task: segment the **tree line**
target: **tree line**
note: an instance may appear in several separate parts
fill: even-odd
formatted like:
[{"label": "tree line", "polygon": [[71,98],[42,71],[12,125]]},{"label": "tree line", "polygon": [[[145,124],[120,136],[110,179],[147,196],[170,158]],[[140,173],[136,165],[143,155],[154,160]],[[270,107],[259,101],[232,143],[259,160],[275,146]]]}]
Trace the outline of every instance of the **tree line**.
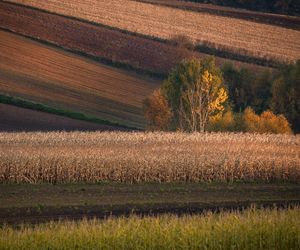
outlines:
[{"label": "tree line", "polygon": [[293,64],[284,66],[278,71],[267,70],[255,73],[245,68],[237,68],[230,63],[226,63],[220,68],[215,65],[215,61],[212,57],[200,60],[196,59],[184,60],[173,69],[161,87],[145,100],[144,104],[145,116],[150,130],[192,131],[237,131],[267,133],[283,133],[300,132],[300,60]]},{"label": "tree line", "polygon": [[300,1],[298,0],[187,0],[185,1],[204,3],[208,3],[225,6],[248,9],[250,10],[266,12],[267,12],[284,14],[300,16]]}]

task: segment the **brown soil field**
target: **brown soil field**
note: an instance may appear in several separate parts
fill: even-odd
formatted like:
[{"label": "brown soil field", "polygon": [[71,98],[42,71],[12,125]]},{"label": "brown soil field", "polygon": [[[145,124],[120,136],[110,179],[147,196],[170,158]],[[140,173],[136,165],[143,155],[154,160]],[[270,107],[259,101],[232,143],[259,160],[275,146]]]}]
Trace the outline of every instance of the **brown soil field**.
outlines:
[{"label": "brown soil field", "polygon": [[168,0],[136,0],[134,1],[155,4],[170,7],[193,11],[206,13],[223,16],[253,21],[255,22],[269,24],[293,29],[300,30],[300,19],[299,17],[283,15],[276,14],[264,13],[253,11],[228,7],[221,6],[209,4],[189,2],[184,1]]},{"label": "brown soil field", "polygon": [[88,0],[84,1],[78,0],[69,0],[65,1],[51,0],[46,1],[28,0],[9,0],[12,2],[24,4],[64,15],[71,16],[114,27],[146,35],[166,39],[170,39],[173,35],[183,34],[189,37],[197,43],[206,42],[211,42],[222,47],[230,48],[234,51],[238,51],[241,49],[247,50],[253,56],[265,58],[269,57],[284,61],[293,61],[300,58],[300,31],[285,28],[272,25],[263,24],[245,20],[201,13],[173,8],[126,0],[116,0],[108,1]]},{"label": "brown soil field", "polygon": [[97,124],[89,122],[77,120],[53,114],[46,113],[14,106],[0,103],[0,131],[5,132],[26,131],[96,131],[119,130],[119,128],[110,126],[102,125]]},{"label": "brown soil field", "polygon": [[[202,58],[208,55],[205,54],[193,52],[182,49],[160,42],[136,36],[123,33],[118,31],[68,18],[12,4],[2,2],[0,5],[0,27],[7,29],[20,34],[35,38],[55,44],[69,50],[75,51],[96,57],[114,63],[122,63],[139,70],[165,75],[180,61],[185,58],[196,57]],[[265,68],[255,65],[246,63],[242,63],[232,60],[231,62],[237,66],[250,68],[256,71]],[[229,60],[220,58],[216,58],[216,63],[220,65]]]},{"label": "brown soil field", "polygon": [[10,185],[2,184],[0,191],[0,224],[5,223],[10,223],[15,224],[24,222],[29,223],[38,223],[53,220],[91,218],[95,217],[100,218],[104,218],[108,216],[115,216],[135,214],[148,215],[152,215],[164,213],[172,213],[180,215],[186,213],[191,214],[200,213],[206,210],[221,211],[221,210],[242,209],[254,204],[258,207],[262,206],[267,207],[295,205],[300,203],[300,186],[295,184],[272,184],[238,183],[225,184],[223,183],[159,183],[126,184],[116,183],[101,183],[97,184],[59,184],[55,185],[43,184],[38,184],[32,185],[26,184]]},{"label": "brown soil field", "polygon": [[63,109],[74,111],[97,117],[101,119],[133,127],[143,128],[145,122],[144,121],[142,109],[142,102],[152,91],[160,85],[160,81],[157,81],[131,73],[106,66],[76,55],[38,43],[22,37],[6,32],[0,31],[0,92],[35,102],[44,104],[54,108]]}]

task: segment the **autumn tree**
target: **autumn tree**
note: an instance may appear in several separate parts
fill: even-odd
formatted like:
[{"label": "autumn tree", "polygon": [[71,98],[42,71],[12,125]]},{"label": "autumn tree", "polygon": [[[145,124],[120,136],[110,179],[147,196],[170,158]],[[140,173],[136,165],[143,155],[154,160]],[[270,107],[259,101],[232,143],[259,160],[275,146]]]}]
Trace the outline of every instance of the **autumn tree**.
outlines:
[{"label": "autumn tree", "polygon": [[[170,74],[167,80],[163,84],[159,93],[155,92],[145,101],[145,110],[146,118],[151,127],[159,129],[168,127],[169,129],[176,130],[188,131],[192,132],[196,131],[205,132],[210,117],[217,115],[224,111],[224,104],[228,97],[225,89],[222,84],[222,76],[220,71],[216,66],[213,58],[201,60],[196,59],[186,60],[180,63]],[[162,120],[169,123],[168,126],[156,126]],[[158,117],[164,117],[167,119],[158,119]],[[153,108],[158,106],[162,108]]]},{"label": "autumn tree", "polygon": [[223,104],[227,99],[227,93],[224,88],[220,87],[221,79],[212,75],[208,70],[205,70],[196,80],[194,83],[188,85],[182,84],[179,109],[179,114],[180,128],[189,130],[190,131],[197,131],[204,132],[210,117],[216,115],[224,110]]},{"label": "autumn tree", "polygon": [[143,104],[144,104],[145,117],[148,123],[147,124],[147,129],[150,130],[167,130],[172,116],[172,113],[169,107],[166,99],[165,99],[161,93],[160,89],[153,91],[153,94],[146,99]]}]

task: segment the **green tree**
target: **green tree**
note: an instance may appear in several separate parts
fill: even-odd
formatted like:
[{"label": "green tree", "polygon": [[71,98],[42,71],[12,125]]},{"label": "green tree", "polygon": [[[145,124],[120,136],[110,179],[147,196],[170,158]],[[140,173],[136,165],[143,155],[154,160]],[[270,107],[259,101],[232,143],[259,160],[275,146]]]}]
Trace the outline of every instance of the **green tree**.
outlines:
[{"label": "green tree", "polygon": [[300,132],[300,59],[295,64],[291,64],[283,68],[273,82],[272,91],[271,107],[272,111],[278,114],[284,114],[285,116],[291,124],[294,131],[296,132]]},{"label": "green tree", "polygon": [[227,93],[223,85],[221,70],[215,66],[215,62],[213,58],[200,60],[194,59],[186,60],[179,64],[170,74],[168,78],[162,85],[162,92],[168,102],[170,109],[172,110],[173,116],[170,127],[174,129],[180,129],[186,131],[205,131],[210,117],[218,114],[224,110],[224,104],[227,99]]},{"label": "green tree", "polygon": [[233,111],[238,112],[242,112],[246,107],[251,106],[253,99],[254,94],[253,91],[253,84],[255,80],[255,75],[249,70],[245,68],[238,69],[234,67],[232,63],[226,63],[222,68],[223,75],[225,84],[226,84],[229,94],[229,99],[232,101]]},{"label": "green tree", "polygon": [[254,82],[252,84],[252,90],[253,96],[250,104],[257,113],[261,113],[266,110],[270,109],[270,103],[272,95],[272,85],[274,80],[273,73],[271,70],[266,70],[256,75]]},{"label": "green tree", "polygon": [[229,98],[231,101],[232,108],[234,112],[240,112],[245,111],[246,107],[251,106],[256,112],[260,113],[270,108],[271,91],[273,79],[273,73],[271,70],[267,70],[257,73],[245,68],[238,69],[234,67],[232,63],[225,63],[222,68],[223,76],[225,84],[229,92]]}]

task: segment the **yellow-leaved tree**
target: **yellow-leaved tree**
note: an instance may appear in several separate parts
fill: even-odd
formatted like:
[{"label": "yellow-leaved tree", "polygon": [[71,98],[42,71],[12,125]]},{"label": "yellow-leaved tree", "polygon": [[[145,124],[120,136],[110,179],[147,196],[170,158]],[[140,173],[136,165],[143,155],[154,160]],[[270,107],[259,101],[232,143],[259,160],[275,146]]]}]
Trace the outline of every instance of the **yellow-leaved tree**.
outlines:
[{"label": "yellow-leaved tree", "polygon": [[[202,132],[206,131],[207,125],[210,118],[222,114],[224,110],[224,105],[228,98],[227,92],[223,86],[222,75],[220,71],[216,66],[213,58],[200,60],[196,59],[187,60],[180,63],[170,74],[167,80],[165,80],[161,88],[161,94],[169,106],[164,108],[171,110],[171,116],[169,120],[168,129],[177,130],[193,132],[197,131]],[[147,113],[152,112],[152,111],[146,108],[146,119],[148,120],[148,124],[153,124],[153,120],[147,119]],[[157,94],[154,92],[152,96],[147,99],[149,100]],[[161,128],[157,125],[156,129],[160,130]]]}]

